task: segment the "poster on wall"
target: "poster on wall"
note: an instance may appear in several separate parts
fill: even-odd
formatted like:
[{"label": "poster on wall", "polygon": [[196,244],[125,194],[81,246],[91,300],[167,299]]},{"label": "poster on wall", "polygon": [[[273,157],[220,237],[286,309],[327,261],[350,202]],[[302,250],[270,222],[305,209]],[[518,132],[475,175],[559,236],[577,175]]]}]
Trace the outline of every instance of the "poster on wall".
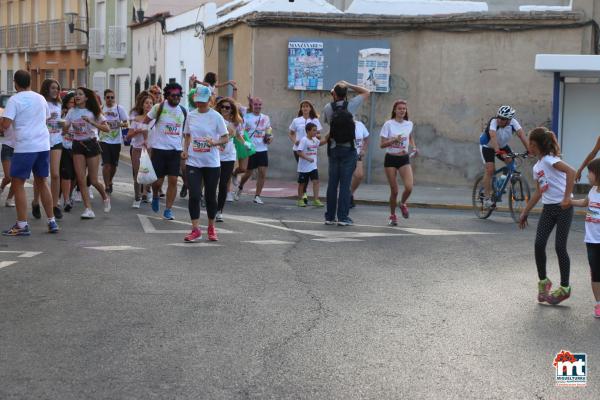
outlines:
[{"label": "poster on wall", "polygon": [[324,62],[324,54],[323,56],[324,47],[323,42],[318,42],[290,41],[288,44],[288,89],[299,90],[323,90]]},{"label": "poster on wall", "polygon": [[389,92],[390,64],[390,48],[367,48],[359,50],[358,55],[358,71],[357,84],[366,88],[373,92]]}]

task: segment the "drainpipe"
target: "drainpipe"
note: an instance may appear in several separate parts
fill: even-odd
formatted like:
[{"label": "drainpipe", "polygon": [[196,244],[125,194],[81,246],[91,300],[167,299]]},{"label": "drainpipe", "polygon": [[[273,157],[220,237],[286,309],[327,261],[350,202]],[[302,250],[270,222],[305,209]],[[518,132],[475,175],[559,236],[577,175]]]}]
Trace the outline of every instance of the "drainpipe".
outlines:
[{"label": "drainpipe", "polygon": [[558,140],[559,132],[559,121],[560,99],[560,83],[561,79],[560,72],[554,72],[553,96],[552,107],[552,131],[556,133]]}]

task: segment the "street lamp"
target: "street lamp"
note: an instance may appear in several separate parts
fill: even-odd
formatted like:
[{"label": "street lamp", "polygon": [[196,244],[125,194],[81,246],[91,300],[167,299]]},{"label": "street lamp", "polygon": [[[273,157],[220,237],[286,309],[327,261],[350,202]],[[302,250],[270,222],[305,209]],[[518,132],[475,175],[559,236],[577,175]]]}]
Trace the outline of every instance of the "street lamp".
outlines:
[{"label": "street lamp", "polygon": [[84,33],[88,38],[89,36],[89,31],[75,27],[75,19],[78,15],[78,13],[74,12],[65,12],[65,17],[70,18],[70,22],[68,24],[68,28],[70,33],[72,34],[76,31],[77,31]]},{"label": "street lamp", "polygon": [[138,23],[142,23],[144,21],[145,17],[145,12],[148,8],[148,5],[149,1],[147,0],[136,0],[139,6],[138,7],[136,11]]}]

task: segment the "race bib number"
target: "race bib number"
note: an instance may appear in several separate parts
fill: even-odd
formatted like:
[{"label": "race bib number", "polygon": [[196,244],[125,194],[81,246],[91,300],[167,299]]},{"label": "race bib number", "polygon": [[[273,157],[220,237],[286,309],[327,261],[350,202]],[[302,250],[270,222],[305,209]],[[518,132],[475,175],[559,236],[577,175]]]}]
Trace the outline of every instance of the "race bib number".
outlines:
[{"label": "race bib number", "polygon": [[585,221],[591,223],[600,223],[600,203],[593,202],[589,202],[588,209],[586,215]]},{"label": "race bib number", "polygon": [[73,140],[73,135],[71,131],[69,131],[69,132],[63,135],[63,141],[70,142],[74,141]]},{"label": "race bib number", "polygon": [[542,193],[546,192],[549,188],[549,184],[548,180],[543,171],[541,171],[537,173],[537,179],[539,186],[541,194]]},{"label": "race bib number", "polygon": [[394,153],[398,153],[405,152],[407,148],[408,137],[404,136],[400,136],[400,142],[394,142],[391,147]]},{"label": "race bib number", "polygon": [[163,125],[163,132],[168,135],[178,136],[180,133],[181,124],[178,123],[166,122]]},{"label": "race bib number", "polygon": [[193,139],[192,144],[192,150],[195,152],[203,153],[210,152],[210,147],[208,142],[208,138],[201,138],[197,139]]},{"label": "race bib number", "polygon": [[62,127],[60,123],[56,120],[51,120],[47,122],[47,127],[49,131],[50,134],[57,134],[61,132],[62,131]]},{"label": "race bib number", "polygon": [[88,133],[87,124],[88,123],[82,120],[78,120],[73,122],[71,126],[74,136],[78,136],[87,135]]}]

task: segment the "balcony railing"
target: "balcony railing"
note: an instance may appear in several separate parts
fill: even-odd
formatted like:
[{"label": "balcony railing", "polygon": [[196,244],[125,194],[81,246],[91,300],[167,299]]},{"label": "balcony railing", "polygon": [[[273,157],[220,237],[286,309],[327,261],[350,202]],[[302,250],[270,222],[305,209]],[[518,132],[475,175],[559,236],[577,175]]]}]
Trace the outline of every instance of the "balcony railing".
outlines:
[{"label": "balcony railing", "polygon": [[[50,20],[47,21],[0,27],[0,53],[7,50],[16,51],[29,51],[52,50],[58,50],[66,48],[85,48],[86,42],[86,38],[84,33],[77,31],[71,34],[68,29],[68,20]],[[85,18],[80,17],[75,20],[75,27],[86,31]]]},{"label": "balcony railing", "polygon": [[125,58],[127,54],[127,28],[120,26],[110,26],[108,38],[109,38],[109,56],[116,58]]},{"label": "balcony railing", "polygon": [[91,28],[89,31],[89,57],[96,59],[103,59],[105,56],[105,28]]}]

